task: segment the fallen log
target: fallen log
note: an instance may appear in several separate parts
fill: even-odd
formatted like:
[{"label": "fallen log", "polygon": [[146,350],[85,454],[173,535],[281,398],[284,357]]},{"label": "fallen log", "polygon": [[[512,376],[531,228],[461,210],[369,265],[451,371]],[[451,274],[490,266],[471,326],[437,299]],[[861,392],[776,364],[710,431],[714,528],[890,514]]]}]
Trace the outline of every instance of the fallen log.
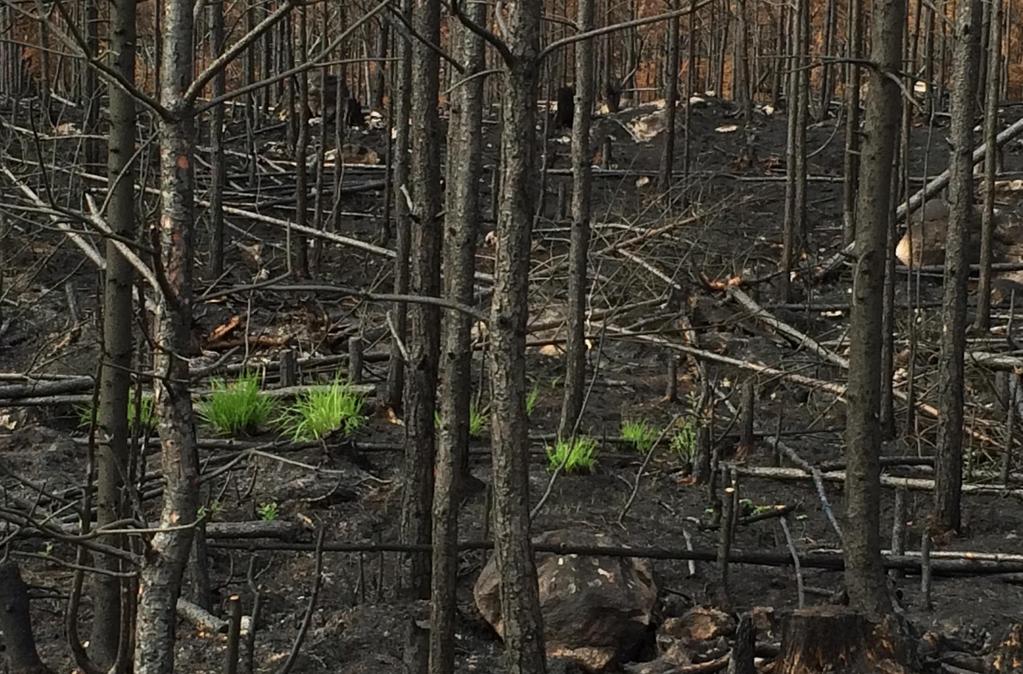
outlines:
[{"label": "fallen log", "polygon": [[[628,546],[582,546],[547,544],[533,545],[533,553],[617,557],[630,557],[679,561],[717,561],[717,550]],[[985,576],[1023,572],[1023,562],[1007,562],[986,560],[934,558],[930,563],[932,574],[954,576],[972,575]],[[427,544],[323,542],[322,551],[326,553],[431,552],[432,546]],[[266,541],[210,541],[209,548],[249,551],[270,551],[315,552],[316,544],[306,542],[282,542],[270,540]],[[729,554],[729,563],[776,567],[792,566],[794,560],[789,552],[781,553],[733,550]],[[829,553],[817,552],[798,555],[801,567],[834,570],[845,569],[841,549]],[[886,568],[915,572],[920,572],[921,562],[919,557],[886,554],[882,560]],[[459,551],[492,550],[493,544],[488,541],[468,541],[458,544]]]},{"label": "fallen log", "polygon": [[263,539],[294,540],[303,532],[303,528],[295,522],[277,519],[279,520],[265,521],[261,520],[229,522],[223,521],[210,522],[205,525],[207,538],[213,540]]},{"label": "fallen log", "polygon": [[[811,475],[801,468],[790,468],[732,465],[740,474],[767,479],[798,481],[812,479]],[[915,491],[931,491],[935,489],[934,480],[918,478],[900,477],[888,475],[881,475],[881,486],[896,488],[900,487]],[[1023,497],[1023,488],[1011,488],[995,485],[971,484],[962,484],[962,494]],[[846,478],[845,471],[830,471],[820,473],[820,477],[825,481],[845,483]]]}]

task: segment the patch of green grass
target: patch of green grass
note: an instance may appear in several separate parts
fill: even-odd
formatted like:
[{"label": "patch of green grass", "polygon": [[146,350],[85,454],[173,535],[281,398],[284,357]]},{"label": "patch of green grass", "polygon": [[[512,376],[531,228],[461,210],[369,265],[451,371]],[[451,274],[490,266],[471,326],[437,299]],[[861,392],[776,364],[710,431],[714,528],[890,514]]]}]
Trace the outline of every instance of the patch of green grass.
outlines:
[{"label": "patch of green grass", "polygon": [[261,521],[270,522],[277,520],[280,515],[280,510],[278,504],[272,501],[260,505],[257,509],[257,515]]},{"label": "patch of green grass", "polygon": [[547,446],[548,469],[552,472],[561,467],[565,473],[591,471],[595,464],[598,447],[597,441],[586,436],[578,436],[571,440],[558,439],[554,446]]},{"label": "patch of green grass", "polygon": [[364,401],[362,395],[353,390],[351,386],[339,378],[335,378],[329,386],[313,389],[302,394],[285,412],[280,421],[282,429],[296,441],[321,439],[334,432],[340,430],[346,435],[350,435],[359,429],[366,421],[363,413]]},{"label": "patch of green grass", "polygon": [[274,400],[261,392],[258,373],[247,373],[232,383],[218,378],[211,381],[211,394],[197,404],[198,414],[206,424],[219,434],[227,436],[256,432],[270,420],[275,408]]},{"label": "patch of green grass", "polygon": [[638,451],[644,453],[648,452],[658,438],[658,431],[645,420],[627,420],[622,423],[620,433],[624,441],[630,444]]},{"label": "patch of green grass", "polygon": [[[130,433],[134,433],[144,430],[151,430],[155,428],[156,420],[154,413],[154,405],[152,397],[141,397],[141,405],[137,406],[133,395],[128,401],[127,418]],[[92,422],[93,416],[92,404],[77,407],[78,420],[80,428],[88,428]]]},{"label": "patch of green grass", "polygon": [[489,422],[489,412],[488,408],[478,409],[476,404],[471,404],[469,412],[469,433],[471,438],[477,439],[481,438]]},{"label": "patch of green grass", "polygon": [[678,428],[672,437],[670,444],[671,451],[680,459],[687,463],[691,463],[695,460],[697,452],[697,437],[696,427],[693,421],[688,419],[677,421]]}]

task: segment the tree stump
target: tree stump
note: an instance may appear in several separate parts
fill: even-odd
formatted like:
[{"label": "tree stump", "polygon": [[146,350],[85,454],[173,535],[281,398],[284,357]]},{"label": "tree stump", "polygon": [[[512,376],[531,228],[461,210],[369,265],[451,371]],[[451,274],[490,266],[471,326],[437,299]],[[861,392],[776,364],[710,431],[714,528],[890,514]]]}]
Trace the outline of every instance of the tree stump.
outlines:
[{"label": "tree stump", "polygon": [[907,658],[904,649],[900,647],[904,640],[893,622],[887,620],[879,624],[872,624],[862,615],[846,607],[836,606],[818,606],[793,611],[784,621],[781,652],[775,664],[774,674],[909,674],[915,670],[906,666]]},{"label": "tree stump", "polygon": [[45,667],[38,654],[32,631],[29,610],[29,600],[26,584],[22,581],[17,564],[11,561],[0,562],[0,649],[7,663],[8,669],[12,674],[49,674],[50,670]]},{"label": "tree stump", "polygon": [[1006,637],[999,647],[998,653],[993,664],[995,670],[1001,674],[1006,674],[1023,671],[1023,623],[1016,623],[1011,626]]}]

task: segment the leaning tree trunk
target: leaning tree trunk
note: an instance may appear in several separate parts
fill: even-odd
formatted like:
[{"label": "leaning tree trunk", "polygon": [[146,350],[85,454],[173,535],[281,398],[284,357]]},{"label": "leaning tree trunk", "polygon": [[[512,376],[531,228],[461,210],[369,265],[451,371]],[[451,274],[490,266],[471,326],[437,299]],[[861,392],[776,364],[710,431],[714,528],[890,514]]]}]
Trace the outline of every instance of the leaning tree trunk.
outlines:
[{"label": "leaning tree trunk", "polygon": [[[472,385],[471,316],[453,312],[445,316],[440,397],[440,435],[437,447],[433,512],[433,543],[430,645],[430,674],[447,674],[454,671],[454,643],[458,557],[458,519],[462,482],[468,471],[469,425]],[[483,78],[477,76],[454,90],[448,129],[447,155],[459,161],[448,161],[444,242],[445,295],[450,301],[473,305],[476,243],[480,210],[478,182],[482,166],[482,112]],[[468,29],[456,27],[452,32],[457,51],[456,56],[466,68],[461,77],[469,78],[483,70],[485,63],[483,39]],[[486,4],[473,2],[468,9],[470,18],[480,24],[486,23]]]},{"label": "leaning tree trunk", "polygon": [[967,285],[969,269],[968,242],[974,210],[972,165],[975,92],[979,55],[981,8],[981,0],[966,0],[957,6],[955,50],[951,108],[952,112],[949,197],[950,208],[946,242],[941,350],[938,378],[939,415],[937,451],[935,469],[935,525],[945,531],[958,531],[961,523],[962,445],[964,394],[964,365]]},{"label": "leaning tree trunk", "polygon": [[[406,368],[404,418],[405,424],[404,482],[400,525],[401,541],[407,544],[426,544],[430,543],[435,451],[435,417],[439,351],[440,315],[436,305],[414,304],[409,308],[408,360]],[[437,52],[419,40],[412,43],[412,89],[411,170],[412,192],[414,208],[411,244],[411,268],[410,291],[416,295],[434,297],[439,296],[441,231],[437,221],[440,210],[440,175],[438,99],[439,91],[439,58]],[[440,4],[429,0],[413,0],[413,23],[419,36],[430,44],[440,44]],[[417,599],[430,599],[430,553],[411,554],[411,575],[409,588]],[[414,671],[426,671],[429,645],[419,640],[426,636],[425,631],[411,630],[417,644],[408,651],[415,654]]]},{"label": "leaning tree trunk", "polygon": [[[411,231],[411,218],[403,187],[408,188],[411,108],[411,71],[412,45],[402,34],[395,31],[395,46],[399,56],[395,89],[393,95],[397,97],[394,107],[397,112],[394,123],[395,133],[393,142],[391,182],[396,235],[396,250],[394,278],[394,293],[407,294],[409,287],[409,266]],[[392,307],[393,327],[385,395],[386,403],[395,410],[401,409],[405,378],[405,363],[402,347],[407,335],[408,311],[406,304],[398,302]],[[411,21],[411,0],[401,0],[401,12],[407,21]]]},{"label": "leaning tree trunk", "polygon": [[901,62],[902,38],[905,16],[905,0],[882,0],[873,9],[871,61],[878,67],[871,70],[870,86],[873,93],[866,106],[864,137],[860,166],[854,255],[856,260],[850,309],[850,340],[846,443],[847,473],[844,536],[846,567],[845,578],[851,606],[869,616],[877,616],[890,610],[880,550],[880,430],[878,426],[882,345],[881,332],[887,234],[891,215],[892,168],[895,158],[902,101],[899,86],[888,74],[898,71]]},{"label": "leaning tree trunk", "polygon": [[[977,311],[974,326],[981,332],[986,332],[990,329],[992,245],[995,227],[994,214],[995,193],[994,186],[997,171],[998,153],[993,150],[985,153],[984,166],[984,196],[982,216],[980,261],[980,275],[978,289]],[[1002,21],[1001,0],[991,0],[989,25],[987,86],[984,116],[984,141],[988,148],[995,148],[998,129],[998,119],[1001,73],[1001,31]]]},{"label": "leaning tree trunk", "polygon": [[51,671],[46,668],[39,656],[33,634],[29,608],[29,599],[26,586],[21,577],[17,564],[8,560],[0,562],[0,650],[7,665],[6,671],[16,674],[47,674]]},{"label": "leaning tree trunk", "polygon": [[[99,406],[97,412],[98,431],[96,511],[98,528],[121,519],[124,514],[122,492],[129,465],[129,442],[128,403],[133,350],[132,327],[132,302],[133,268],[109,239],[106,248],[106,269],[104,289],[103,336],[104,366],[101,373]],[[110,127],[107,148],[107,172],[110,188],[106,218],[112,230],[124,241],[135,240],[134,184],[136,171],[132,162],[136,133],[136,109],[134,97],[120,87],[108,87]],[[93,621],[90,641],[93,660],[102,667],[109,667],[116,661],[121,630],[121,582],[115,575],[95,574],[93,584]],[[136,0],[118,0],[110,5],[110,64],[128,84],[135,81]],[[117,560],[101,556],[95,560],[99,567],[112,571],[120,571]],[[112,546],[119,543],[114,540],[107,540]]]},{"label": "leaning tree trunk", "polygon": [[164,499],[159,522],[160,531],[148,541],[140,581],[134,674],[170,674],[174,671],[176,603],[180,594],[182,574],[191,548],[193,524],[196,520],[199,472],[187,356],[190,350],[194,217],[194,107],[183,95],[193,78],[193,26],[192,3],[187,0],[166,0],[164,5],[163,38],[160,101],[169,114],[160,124],[161,202],[159,249],[154,253],[165,281],[158,307],[154,365],[154,403],[161,446],[161,471],[164,477]]},{"label": "leaning tree trunk", "polygon": [[495,557],[502,581],[500,593],[508,674],[543,674],[546,670],[544,640],[536,574],[530,537],[528,428],[525,406],[525,348],[529,301],[530,240],[536,200],[536,91],[542,0],[523,0],[509,6],[505,20],[509,41],[503,77],[502,177],[500,209],[497,221],[496,276],[491,313],[490,371],[492,380],[493,514]]},{"label": "leaning tree trunk", "polygon": [[[593,39],[576,42],[575,53],[575,93],[572,144],[573,189],[572,198],[572,225],[569,256],[568,303],[568,322],[566,340],[566,370],[563,402],[558,433],[560,437],[567,438],[571,435],[582,412],[586,364],[585,321],[586,298],[588,290],[587,271],[590,230],[592,180],[590,133],[594,92]],[[578,0],[577,28],[581,32],[592,30],[594,25],[594,0]]]}]

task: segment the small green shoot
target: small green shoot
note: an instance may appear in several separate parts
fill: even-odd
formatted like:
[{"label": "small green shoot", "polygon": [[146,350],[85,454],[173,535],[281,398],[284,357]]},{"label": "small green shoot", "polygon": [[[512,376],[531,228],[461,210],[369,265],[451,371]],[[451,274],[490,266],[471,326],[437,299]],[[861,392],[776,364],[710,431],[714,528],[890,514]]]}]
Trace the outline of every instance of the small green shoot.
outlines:
[{"label": "small green shoot", "polygon": [[636,450],[642,453],[648,452],[658,438],[658,431],[645,420],[629,420],[623,422],[621,426],[620,431],[623,440],[631,445]]},{"label": "small green shoot", "polygon": [[[480,439],[485,431],[489,422],[489,407],[478,409],[476,403],[471,403],[469,411],[469,434],[471,439]],[[436,411],[434,417],[436,429],[440,429],[441,423],[441,416],[440,411]]]},{"label": "small green shoot", "polygon": [[489,422],[489,408],[477,409],[476,404],[471,404],[469,412],[469,433],[471,438],[477,439],[481,438]]},{"label": "small green shoot", "polygon": [[555,445],[547,447],[548,469],[552,472],[560,468],[566,473],[591,471],[596,462],[596,457],[598,445],[595,440],[586,436],[579,436],[571,440],[558,439]]},{"label": "small green shoot", "polygon": [[540,389],[539,384],[535,384],[527,394],[525,400],[527,416],[532,416],[533,413],[538,403],[540,394]]},{"label": "small green shoot", "polygon": [[278,504],[272,501],[260,505],[257,510],[257,514],[260,520],[266,522],[276,521],[280,515],[280,510]]},{"label": "small green shoot", "polygon": [[[141,403],[137,408],[134,396],[128,399],[127,418],[130,433],[135,433],[142,430],[151,430],[155,427],[156,421],[154,414],[154,405],[152,396],[141,397]],[[81,406],[77,408],[79,424],[80,428],[88,428],[92,422],[93,410],[91,404]],[[140,428],[136,428],[137,423]]]},{"label": "small green shoot", "polygon": [[274,409],[274,400],[261,392],[258,373],[248,373],[232,383],[219,379],[211,380],[211,394],[197,405],[199,415],[205,423],[221,435],[229,436],[256,432],[271,419]]},{"label": "small green shoot", "polygon": [[222,503],[218,500],[213,500],[208,507],[204,504],[199,506],[197,513],[198,518],[201,519],[211,520],[217,517],[220,513],[222,509]]},{"label": "small green shoot", "polygon": [[678,428],[672,437],[670,444],[671,451],[681,460],[688,463],[692,463],[696,457],[697,452],[696,431],[696,427],[692,420],[680,420],[678,423]]},{"label": "small green shoot", "polygon": [[345,436],[350,435],[359,429],[366,420],[363,414],[364,402],[363,397],[338,377],[329,386],[313,389],[303,394],[286,411],[280,420],[283,430],[296,441],[311,440],[319,440],[339,429]]}]

